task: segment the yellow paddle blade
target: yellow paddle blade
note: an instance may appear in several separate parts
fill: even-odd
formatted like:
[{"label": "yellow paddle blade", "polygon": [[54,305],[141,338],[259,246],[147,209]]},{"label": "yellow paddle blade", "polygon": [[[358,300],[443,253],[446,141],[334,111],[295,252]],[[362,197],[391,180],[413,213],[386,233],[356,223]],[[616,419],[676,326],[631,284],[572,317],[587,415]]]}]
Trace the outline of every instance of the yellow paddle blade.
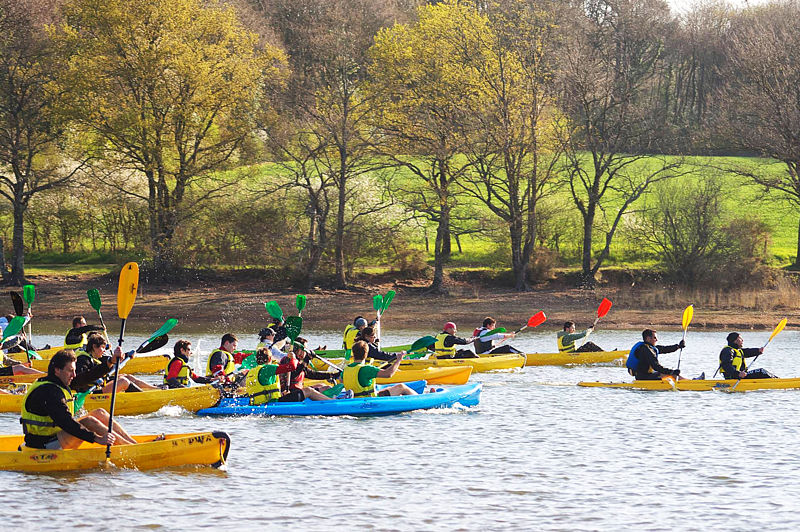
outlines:
[{"label": "yellow paddle blade", "polygon": [[125,264],[120,274],[117,299],[118,315],[120,319],[127,319],[128,316],[134,304],[138,288],[139,272],[138,264],[134,262],[130,262]]},{"label": "yellow paddle blade", "polygon": [[780,332],[783,330],[787,323],[787,318],[783,318],[779,323],[773,331],[770,337],[769,338],[768,343]]},{"label": "yellow paddle blade", "polygon": [[682,323],[682,327],[685,331],[687,329],[692,319],[693,315],[693,304],[686,307],[683,313]]}]

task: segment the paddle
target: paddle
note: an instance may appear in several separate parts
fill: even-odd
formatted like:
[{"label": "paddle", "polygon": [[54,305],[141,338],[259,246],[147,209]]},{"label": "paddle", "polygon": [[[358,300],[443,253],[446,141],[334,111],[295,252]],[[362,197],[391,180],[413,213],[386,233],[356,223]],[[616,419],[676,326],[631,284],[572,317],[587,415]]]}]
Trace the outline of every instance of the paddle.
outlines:
[{"label": "paddle", "polygon": [[[518,334],[525,329],[529,327],[534,328],[540,325],[546,321],[547,317],[543,311],[539,311],[528,319],[527,323],[515,331],[514,330],[514,335]],[[505,338],[499,343],[502,344],[509,338]]]},{"label": "paddle", "polygon": [[[32,304],[35,298],[35,286],[31,284],[23,285],[23,295],[24,299],[27,304],[27,310],[26,315],[31,316],[32,315],[31,310]],[[33,345],[32,336],[32,330],[31,319],[28,322],[27,347],[31,347]],[[29,350],[26,347],[26,354],[28,354],[28,361],[30,364],[31,358],[28,352]]]},{"label": "paddle", "polygon": [[[134,304],[138,288],[139,274],[139,268],[137,263],[133,262],[129,262],[123,266],[119,280],[117,299],[117,303],[118,315],[121,320],[120,332],[120,336],[118,340],[118,346],[122,346],[124,339],[125,326],[129,314]],[[113,418],[115,406],[116,394],[116,386],[119,370],[119,359],[115,361],[114,378],[109,415],[109,422],[108,431],[112,433],[113,427]],[[111,445],[109,442],[106,449],[106,459],[110,461]]]},{"label": "paddle", "polygon": [[303,320],[300,316],[287,316],[284,327],[286,331],[287,336],[294,342],[301,332]]},{"label": "paddle", "polygon": [[[775,328],[767,341],[761,349],[765,349],[777,334],[783,330],[787,323],[787,319],[783,318]],[[741,378],[728,390],[731,392],[735,391],[736,388],[742,379]],[[751,366],[757,359],[761,353],[760,353],[754,357],[750,364]],[[743,362],[744,366],[744,371],[747,372],[747,366],[746,362]]]},{"label": "paddle", "polygon": [[101,311],[101,300],[100,295],[98,289],[91,289],[87,291],[87,296],[91,306],[98,314],[101,325],[104,329],[105,326]]},{"label": "paddle", "polygon": [[395,290],[389,290],[383,300],[380,310],[380,315],[383,315],[393,300],[396,294]]},{"label": "paddle", "polygon": [[506,329],[504,327],[500,327],[491,330],[482,332],[479,336],[481,338],[495,334],[501,333],[505,333]]},{"label": "paddle", "polygon": [[373,307],[376,312],[376,320],[374,328],[375,332],[375,336],[378,341],[380,340],[380,322],[381,310],[383,306],[383,296],[377,293],[373,298]]},{"label": "paddle", "polygon": [[6,327],[3,332],[2,340],[3,342],[10,337],[18,334],[22,329],[27,321],[25,316],[16,316],[10,321]]},{"label": "paddle", "polygon": [[280,307],[276,301],[273,300],[265,303],[265,307],[270,316],[276,320],[283,321],[283,312]]},{"label": "paddle", "polygon": [[599,305],[597,311],[597,316],[594,321],[592,328],[596,326],[600,318],[604,317],[609,311],[612,305],[612,302],[606,298],[604,298]]},{"label": "paddle", "polygon": [[14,309],[17,316],[21,316],[24,314],[23,303],[22,298],[19,293],[11,291],[9,294],[11,298]]},{"label": "paddle", "polygon": [[432,336],[425,336],[420,338],[412,343],[408,351],[410,353],[421,350],[431,345],[435,344],[436,338]]},{"label": "paddle", "polygon": [[306,306],[307,302],[307,297],[304,295],[298,294],[296,297],[296,307],[298,311],[298,316],[301,316],[303,311]]},{"label": "paddle", "polygon": [[[685,342],[686,333],[693,316],[693,305],[689,304],[691,305],[687,306],[683,313],[682,320],[683,333],[682,342]],[[677,365],[678,370],[680,369],[680,365],[682,353],[682,347],[679,353],[679,357]]]}]

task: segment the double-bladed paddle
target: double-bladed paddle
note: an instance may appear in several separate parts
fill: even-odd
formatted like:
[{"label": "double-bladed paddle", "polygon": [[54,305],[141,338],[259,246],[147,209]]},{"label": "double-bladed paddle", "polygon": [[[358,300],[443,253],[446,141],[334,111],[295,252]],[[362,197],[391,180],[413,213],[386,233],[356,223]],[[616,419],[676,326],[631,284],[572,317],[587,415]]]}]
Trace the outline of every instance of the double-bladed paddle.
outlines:
[{"label": "double-bladed paddle", "polygon": [[[117,297],[117,303],[118,315],[121,320],[120,333],[118,341],[118,347],[123,345],[125,328],[127,319],[135,301],[138,289],[139,275],[139,268],[137,263],[130,262],[124,265],[120,274]],[[108,430],[110,434],[113,430],[113,418],[115,406],[116,394],[116,384],[119,372],[119,359],[115,361],[114,378],[114,385],[112,388],[112,392],[109,416],[109,423]],[[109,442],[106,449],[106,459],[110,461],[111,445]]]},{"label": "double-bladed paddle", "polygon": [[101,325],[105,328],[103,317],[101,311],[101,300],[100,295],[98,289],[91,289],[87,291],[87,296],[91,306],[97,312]]},{"label": "double-bladed paddle", "polygon": [[609,311],[613,303],[607,298],[603,298],[601,302],[598,307],[596,317],[593,323],[592,329],[596,326],[600,318],[604,317]]},{"label": "double-bladed paddle", "polygon": [[25,324],[28,319],[24,316],[16,316],[11,320],[3,331],[2,340],[3,342],[10,337],[17,335],[21,331]]},{"label": "double-bladed paddle", "polygon": [[[534,328],[540,325],[546,321],[547,317],[543,311],[539,311],[534,315],[529,318],[525,325],[514,331],[514,336],[527,328]],[[507,340],[505,337],[500,343],[501,344]]]},{"label": "double-bladed paddle", "polygon": [[305,308],[307,304],[307,298],[305,295],[299,294],[296,297],[296,307],[298,311],[298,316],[302,316],[302,312]]},{"label": "double-bladed paddle", "polygon": [[[32,304],[35,299],[35,286],[31,284],[23,285],[23,297],[27,305],[27,315],[32,316],[31,310]],[[26,354],[33,345],[32,334],[32,328],[31,319],[28,322],[28,330],[27,339]],[[30,364],[30,355],[28,355],[28,361]]]},{"label": "double-bladed paddle", "polygon": [[22,296],[18,292],[10,291],[9,295],[11,298],[14,309],[17,316],[23,316],[24,312]]},{"label": "double-bladed paddle", "polygon": [[283,321],[283,312],[280,307],[276,301],[272,300],[265,303],[265,307],[270,316],[276,320]]},{"label": "double-bladed paddle", "polygon": [[[691,304],[686,307],[683,313],[682,319],[682,323],[683,333],[682,342],[685,342],[688,327],[692,319],[693,315],[693,305]],[[678,363],[677,364],[677,369],[680,370],[680,365],[683,347],[680,348]]]}]

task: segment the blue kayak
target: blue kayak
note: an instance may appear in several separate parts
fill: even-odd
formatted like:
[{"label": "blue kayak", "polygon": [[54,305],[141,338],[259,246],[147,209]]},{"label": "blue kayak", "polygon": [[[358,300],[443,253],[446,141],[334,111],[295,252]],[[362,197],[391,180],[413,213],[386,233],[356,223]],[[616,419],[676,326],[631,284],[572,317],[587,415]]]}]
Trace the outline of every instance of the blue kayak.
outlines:
[{"label": "blue kayak", "polygon": [[197,414],[203,416],[245,416],[249,415],[272,416],[337,416],[341,415],[360,416],[386,415],[422,409],[445,408],[459,404],[466,407],[474,406],[479,403],[482,385],[478,382],[446,388],[436,388],[435,392],[422,393],[417,395],[386,397],[373,397],[346,399],[338,399],[327,401],[314,401],[307,399],[301,402],[279,402],[256,406],[249,406],[247,398],[223,399],[218,406],[199,410]]}]

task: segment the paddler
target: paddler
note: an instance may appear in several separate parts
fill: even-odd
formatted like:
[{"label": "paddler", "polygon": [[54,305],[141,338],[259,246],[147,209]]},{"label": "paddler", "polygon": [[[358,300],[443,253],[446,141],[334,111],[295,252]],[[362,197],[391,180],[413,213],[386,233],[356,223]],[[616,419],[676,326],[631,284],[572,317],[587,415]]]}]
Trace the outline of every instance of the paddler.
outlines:
[{"label": "paddler", "polygon": [[40,374],[44,377],[44,373],[32,368],[28,367],[21,362],[13,358],[7,356],[7,352],[19,344],[20,340],[19,335],[8,338],[0,347],[2,350],[2,366],[0,366],[0,376],[8,376],[30,374]]},{"label": "paddler", "polygon": [[576,349],[575,344],[577,340],[587,337],[594,329],[594,325],[580,332],[576,332],[576,326],[574,321],[566,321],[563,326],[563,330],[557,333],[557,343],[559,351],[563,353],[582,352],[599,352],[604,350],[592,342],[584,342],[581,346]]},{"label": "paddler", "polygon": [[72,328],[65,334],[64,347],[66,349],[71,349],[75,350],[83,348],[86,344],[88,334],[92,332],[102,332],[105,337],[105,327],[98,325],[87,325],[86,319],[82,316],[75,316],[72,321]]},{"label": "paddler", "polygon": [[509,345],[499,345],[495,343],[498,341],[502,342],[515,336],[515,332],[507,333],[496,333],[488,336],[484,334],[496,328],[496,320],[491,317],[486,317],[483,321],[482,327],[475,329],[472,336],[476,337],[474,346],[476,354],[499,354],[522,353],[519,350]]},{"label": "paddler", "polygon": [[221,340],[220,347],[211,352],[208,359],[206,377],[216,377],[223,375],[227,381],[243,379],[244,375],[237,378],[234,358],[233,354],[236,350],[238,346],[238,338],[232,333],[227,333],[222,336]]},{"label": "paddler", "polygon": [[455,322],[446,322],[443,328],[443,331],[436,336],[436,342],[433,346],[434,354],[434,358],[478,358],[476,354],[466,349],[456,350],[456,345],[467,345],[473,343],[478,338],[474,337],[467,339],[455,336],[457,329]]},{"label": "paddler", "polygon": [[[394,361],[398,353],[391,353],[380,350],[377,345],[377,341],[374,328],[370,326],[367,326],[362,329],[357,339],[368,343],[368,353],[367,358],[386,361]],[[406,351],[401,351],[402,355],[406,354]]]},{"label": "paddler", "polygon": [[362,316],[358,316],[354,319],[353,324],[348,324],[345,329],[343,335],[343,349],[347,350],[351,349],[356,340],[356,338],[368,324],[367,320]]},{"label": "paddler", "polygon": [[[266,347],[261,347],[256,350],[255,356],[257,365],[248,371],[245,381],[246,394],[250,399],[250,405],[255,406],[262,404],[276,402],[282,399],[281,386],[278,380],[279,375],[291,373],[297,366],[290,363],[278,365],[272,351]],[[278,350],[279,355],[283,354]]]},{"label": "paddler", "polygon": [[[119,355],[107,355],[106,350],[110,347],[105,337],[98,333],[92,333],[87,336],[86,348],[75,351],[76,359],[76,375],[70,387],[77,392],[84,392],[94,389],[94,393],[110,393],[114,384],[111,373],[114,369],[115,362],[118,357],[121,361],[127,357],[122,355],[121,348],[118,347]],[[116,386],[117,392],[140,392],[144,390],[154,390],[159,389],[131,375],[118,375],[118,380]],[[132,351],[127,356],[133,356]]]},{"label": "paddler", "polygon": [[722,349],[719,356],[720,364],[720,369],[725,379],[756,379],[777,378],[774,374],[762,368],[751,370],[746,369],[745,359],[757,356],[764,352],[764,347],[754,348],[743,348],[743,337],[737,332],[732,332],[727,335],[727,346]]},{"label": "paddler", "polygon": [[174,355],[167,364],[164,377],[164,385],[169,389],[189,387],[189,380],[199,384],[206,384],[224,379],[223,375],[213,378],[197,375],[189,365],[189,359],[192,353],[192,345],[190,341],[182,339],[176,342],[174,346]]},{"label": "paddler", "polygon": [[357,341],[353,346],[352,351],[353,361],[345,366],[342,378],[345,388],[353,392],[354,397],[396,396],[405,395],[416,395],[416,392],[404,384],[400,383],[384,389],[376,393],[375,378],[390,378],[396,373],[404,356],[400,354],[388,368],[382,369],[365,363],[368,351],[368,345],[363,341]]},{"label": "paddler", "polygon": [[111,434],[107,431],[109,416],[105,409],[96,409],[76,421],[74,417],[74,400],[72,392],[69,387],[75,375],[75,366],[76,358],[72,350],[60,350],[51,359],[48,366],[48,374],[35,382],[28,390],[24,398],[20,419],[25,437],[25,445],[32,448],[55,450],[77,448],[83,441],[105,445],[109,444],[118,445],[136,443],[115,420]]},{"label": "paddler", "polygon": [[[281,376],[281,385],[283,393],[279,401],[284,402],[299,402],[308,399],[319,401],[332,399],[325,395],[316,387],[310,387],[304,386],[304,378],[319,380],[334,380],[340,376],[340,371],[326,372],[313,370],[308,367],[315,356],[312,352],[305,350],[306,339],[298,337],[292,346],[292,350],[280,362],[281,366],[288,365],[292,368],[290,372]],[[323,386],[323,390],[329,387]]]},{"label": "paddler", "polygon": [[635,344],[632,349],[626,362],[629,373],[634,376],[636,380],[658,380],[666,376],[674,376],[679,378],[680,370],[676,369],[669,369],[661,366],[658,360],[659,353],[670,353],[686,347],[683,339],[677,344],[665,346],[656,345],[657,339],[656,331],[651,329],[645,329],[642,333],[643,341]]}]

